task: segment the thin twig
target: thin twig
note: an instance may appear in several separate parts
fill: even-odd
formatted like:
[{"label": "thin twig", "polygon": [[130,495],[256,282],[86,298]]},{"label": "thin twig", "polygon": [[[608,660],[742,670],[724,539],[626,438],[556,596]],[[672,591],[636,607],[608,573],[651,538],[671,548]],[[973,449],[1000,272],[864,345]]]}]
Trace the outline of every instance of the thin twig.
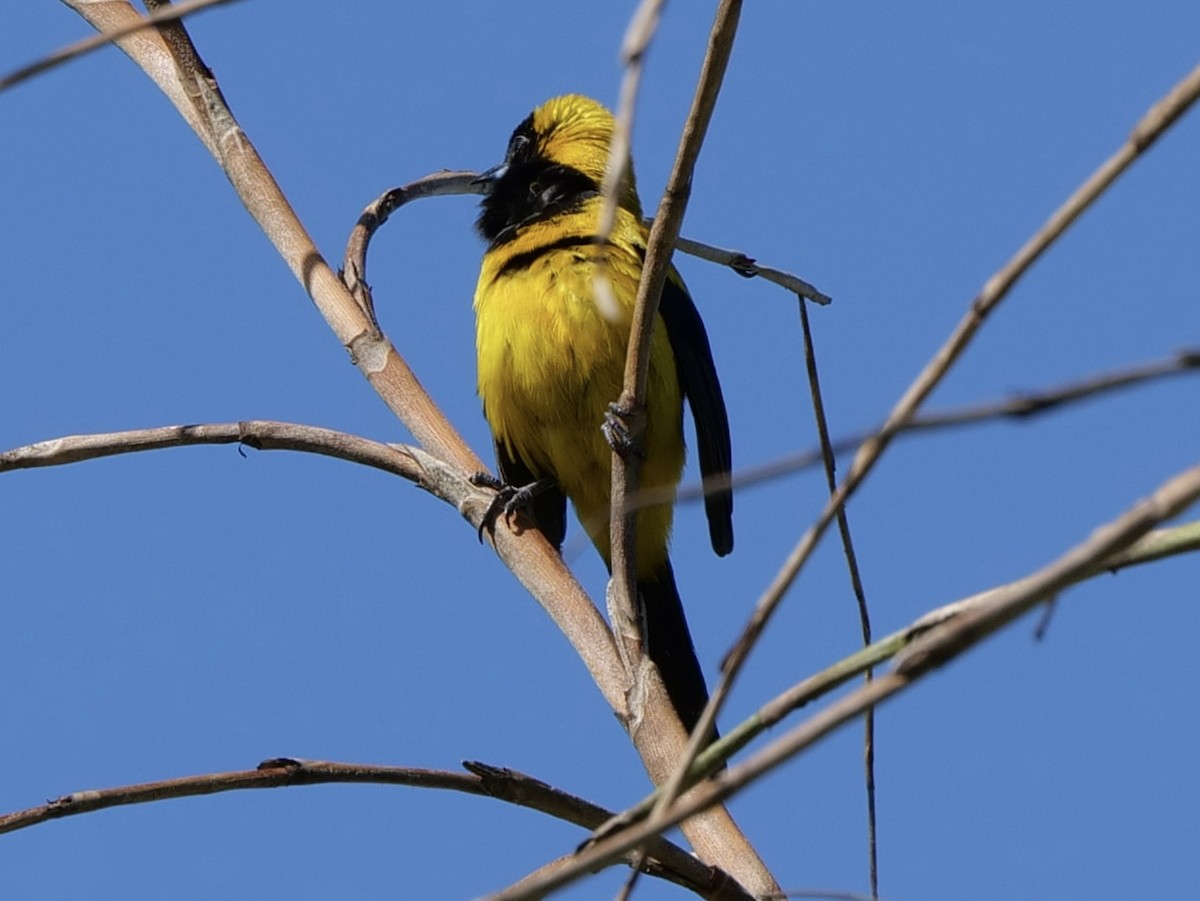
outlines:
[{"label": "thin twig", "polygon": [[[676,250],[729,268],[746,278],[758,277],[777,285],[792,293],[826,306],[832,302],[832,298],[825,294],[809,283],[790,273],[766,266],[761,265],[755,260],[742,252],[720,248],[680,236],[676,242]],[[652,225],[653,221],[648,219],[646,225]]]},{"label": "thin twig", "polygon": [[391,189],[371,202],[360,215],[348,239],[339,276],[358,304],[378,332],[382,334],[375,314],[373,298],[366,277],[366,259],[370,243],[375,233],[397,209],[412,201],[429,197],[468,194],[482,194],[485,188],[477,182],[478,173],[463,171],[444,171],[431,174],[401,187]]},{"label": "thin twig", "polygon": [[143,29],[151,28],[166,22],[180,20],[204,9],[235,2],[235,0],[182,0],[177,4],[166,6],[145,17],[139,17],[137,21],[86,38],[55,51],[32,63],[19,68],[0,78],[0,91],[6,90],[34,76],[107,45]]},{"label": "thin twig", "polygon": [[[645,56],[657,30],[665,0],[642,0],[632,17],[623,39],[620,54],[624,72],[614,117],[613,135],[601,189],[601,203],[597,234],[600,246],[604,247],[609,239],[615,224],[621,188],[631,167],[632,131]],[[599,311],[609,320],[617,319],[619,308],[607,273],[606,258],[602,255],[593,280],[593,295]]]},{"label": "thin twig", "polygon": [[[684,127],[676,159],[647,242],[647,250],[635,305],[619,408],[627,413],[629,432],[639,441],[645,426],[646,387],[650,358],[650,337],[668,270],[672,247],[678,236],[690,191],[692,175],[715,104],[732,48],[741,6],[740,0],[723,0],[717,11],[695,96]],[[610,606],[628,615],[636,609],[634,558],[636,517],[630,513],[611,517],[612,579],[609,586]],[[612,458],[612,510],[625,510],[629,498],[637,493],[640,470],[637,454],[623,455],[614,451]],[[615,622],[614,629],[620,642],[623,634]]]},{"label": "thin twig", "polygon": [[[805,300],[801,296],[798,300],[805,359],[815,419],[819,437],[827,488],[831,495],[837,490],[836,460],[831,443],[821,390],[813,339]],[[872,898],[878,898],[877,822],[874,760],[875,734],[874,710],[869,708],[864,715],[864,777],[868,819],[868,875]],[[872,629],[869,609],[849,525],[847,513],[844,506],[837,512],[837,524],[860,622],[863,647],[872,644]],[[864,681],[870,683],[873,678],[873,669],[868,668],[864,674]]]}]

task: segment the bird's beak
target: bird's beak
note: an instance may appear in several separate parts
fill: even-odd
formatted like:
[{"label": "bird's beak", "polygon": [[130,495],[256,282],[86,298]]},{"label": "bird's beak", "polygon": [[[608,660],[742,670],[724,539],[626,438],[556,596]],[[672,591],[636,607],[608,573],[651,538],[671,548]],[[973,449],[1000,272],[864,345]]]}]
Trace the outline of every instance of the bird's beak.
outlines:
[{"label": "bird's beak", "polygon": [[471,185],[482,185],[489,191],[494,184],[505,175],[508,169],[508,163],[506,161],[483,172],[471,181]]}]

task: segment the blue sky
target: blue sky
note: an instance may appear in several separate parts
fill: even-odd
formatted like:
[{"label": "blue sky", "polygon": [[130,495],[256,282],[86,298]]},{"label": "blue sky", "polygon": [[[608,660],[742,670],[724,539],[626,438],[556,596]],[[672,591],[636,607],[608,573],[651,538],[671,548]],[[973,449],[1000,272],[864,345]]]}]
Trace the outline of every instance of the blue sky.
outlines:
[{"label": "blue sky", "polygon": [[[391,476],[316,457],[209,446],[6,474],[0,481],[0,811],[24,808],[65,792],[251,766],[273,755],[448,768],[467,758],[513,767],[615,809],[646,791],[642,767],[564,639],[454,511]],[[697,176],[683,232],[801,274],[836,299],[812,314],[831,428],[842,435],[880,420],[989,277],[1197,60],[1200,8],[1190,3],[830,4],[749,3]],[[265,417],[313,423],[394,442],[408,437],[365,383],[182,121],[134,66],[110,48],[0,95],[0,179],[0,447],[71,433]],[[1200,695],[1193,665],[1200,566],[1193,556],[1095,581],[1065,594],[1043,642],[1028,619],[880,711],[877,742],[881,888],[888,899],[1181,897],[1194,888]],[[195,18],[190,29],[242,123],[328,258],[337,260],[358,211],[379,192],[440,168],[483,168],[499,160],[512,127],[544,98],[574,90],[614,103],[621,73],[615,55],[632,4],[351,4],[252,0]],[[501,887],[576,844],[578,829],[494,801],[399,788],[328,786],[214,796],[113,810],[38,826],[0,840],[0,895],[7,897],[470,897]],[[849,509],[878,635],[931,608],[1038,568],[1197,458],[1197,379],[1185,376],[1017,425],[999,424],[898,443]],[[931,403],[967,404],[1103,372],[1200,344],[1200,117],[1193,111],[1023,279]],[[377,238],[369,270],[383,326],[455,425],[490,460],[490,443],[474,392],[472,297],[480,253],[473,198],[446,198],[405,208]],[[685,258],[680,264],[708,326],[731,417],[737,467],[766,463],[814,443],[795,304],[779,290]],[[847,728],[734,800],[732,811],[786,887],[866,889],[860,730]],[[722,561],[709,554],[701,508],[680,508],[672,554],[700,653],[712,672],[784,556],[824,502],[823,477],[811,470],[737,495],[737,552]],[[855,648],[859,631],[839,548],[828,542],[790,594],[723,716],[726,724]],[[671,4],[650,55],[634,143],[642,196],[652,207],[671,163],[710,25],[710,4]],[[8,70],[88,32],[63,5],[9,3],[0,8],[0,68]],[[594,597],[603,594],[603,567],[576,541],[569,559]],[[565,895],[609,898],[624,874],[613,869]],[[684,897],[677,888],[645,882],[639,898]]]}]

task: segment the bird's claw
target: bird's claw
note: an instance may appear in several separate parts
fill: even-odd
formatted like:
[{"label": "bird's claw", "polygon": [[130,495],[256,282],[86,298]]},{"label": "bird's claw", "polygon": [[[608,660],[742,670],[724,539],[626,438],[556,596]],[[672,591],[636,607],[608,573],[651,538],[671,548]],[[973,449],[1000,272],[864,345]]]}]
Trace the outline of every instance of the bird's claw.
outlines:
[{"label": "bird's claw", "polygon": [[623,457],[634,455],[644,460],[644,453],[635,434],[635,410],[614,402],[608,404],[601,430],[611,449]]},{"label": "bird's claw", "polygon": [[537,495],[554,484],[554,479],[541,479],[522,486],[511,486],[487,472],[480,472],[472,475],[469,479],[474,486],[493,489],[495,493],[481,519],[477,532],[479,540],[483,543],[484,531],[494,535],[496,521],[502,514],[506,523],[511,529],[513,517],[519,513],[525,513],[528,517],[530,504]]}]

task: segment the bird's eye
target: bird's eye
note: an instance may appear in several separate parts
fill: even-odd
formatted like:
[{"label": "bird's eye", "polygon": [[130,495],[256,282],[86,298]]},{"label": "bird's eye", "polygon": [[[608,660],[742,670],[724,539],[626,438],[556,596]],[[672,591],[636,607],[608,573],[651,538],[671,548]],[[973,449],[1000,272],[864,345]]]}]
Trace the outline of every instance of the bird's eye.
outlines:
[{"label": "bird's eye", "polygon": [[530,139],[525,134],[516,134],[511,139],[507,154],[508,158],[513,158],[522,152],[530,143]]}]

